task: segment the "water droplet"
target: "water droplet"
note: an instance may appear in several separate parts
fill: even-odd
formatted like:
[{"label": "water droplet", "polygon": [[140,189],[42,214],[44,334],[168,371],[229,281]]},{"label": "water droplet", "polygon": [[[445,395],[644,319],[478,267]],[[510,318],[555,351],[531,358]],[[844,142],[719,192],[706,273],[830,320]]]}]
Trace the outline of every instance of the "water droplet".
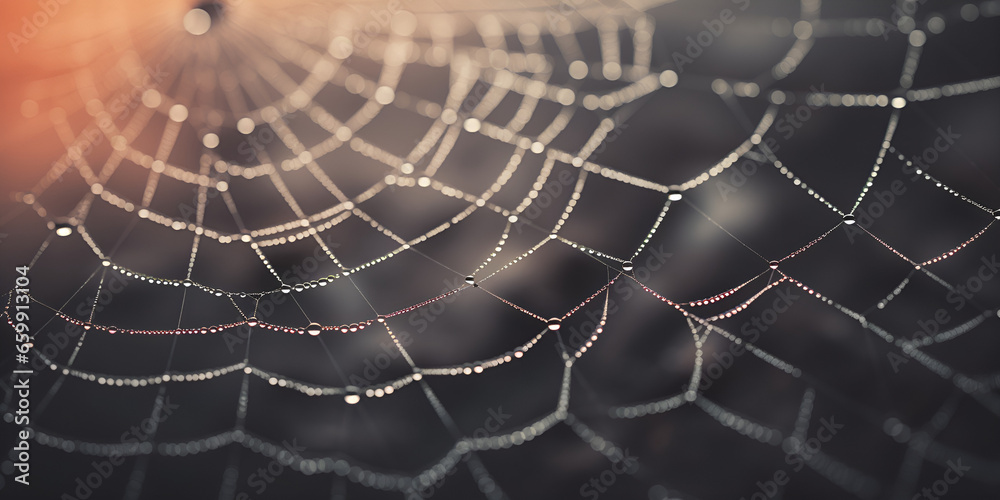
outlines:
[{"label": "water droplet", "polygon": [[284,284],[281,287],[281,292],[284,293],[289,293],[292,291],[292,287],[290,285]]},{"label": "water droplet", "polygon": [[630,272],[633,271],[634,267],[632,261],[624,261],[622,265],[622,270],[626,272]]},{"label": "water droplet", "polygon": [[89,330],[93,327],[92,326],[89,322],[83,324],[83,329],[85,330]]},{"label": "water droplet", "polygon": [[383,315],[378,315],[377,320],[379,323],[383,323],[386,321],[386,317]]},{"label": "water droplet", "polygon": [[466,276],[464,280],[465,282],[466,283],[471,285],[475,283],[475,279],[474,276],[473,276],[469,275],[471,276]]},{"label": "water droplet", "polygon": [[775,269],[776,270],[779,266],[779,262],[775,260],[774,261],[770,261],[769,266],[771,269]]},{"label": "water droplet", "polygon": [[57,236],[64,237],[68,236],[72,234],[73,230],[71,225],[66,223],[59,223],[55,225],[55,233]]},{"label": "water droplet", "polygon": [[993,212],[995,219],[1000,220],[1000,209],[998,209]]},{"label": "water droplet", "polygon": [[248,117],[244,117],[237,121],[237,130],[241,133],[245,135],[249,134],[253,131],[255,127],[255,123],[253,119]]},{"label": "water droplet", "polygon": [[853,225],[856,221],[855,216],[852,214],[848,214],[844,216],[843,221],[845,224],[849,225]]},{"label": "water droplet", "polygon": [[671,201],[679,201],[681,200],[683,196],[681,192],[675,191],[671,191],[669,192],[668,193],[668,199]]},{"label": "water droplet", "polygon": [[352,404],[350,405],[357,404],[360,400],[360,396],[356,394],[347,394],[349,395],[345,395],[344,399],[347,404]]},{"label": "water droplet", "polygon": [[464,128],[467,132],[474,133],[478,132],[481,128],[481,121],[475,118],[468,118],[463,124]]},{"label": "water droplet", "polygon": [[547,326],[549,330],[555,331],[560,329],[561,325],[561,318],[552,317],[547,322]]},{"label": "water droplet", "polygon": [[254,317],[249,317],[251,318],[247,319],[246,324],[251,327],[256,327],[259,323],[259,321]]},{"label": "water droplet", "polygon": [[188,287],[192,286],[193,282],[193,281],[189,279],[187,279],[183,280],[183,286]]},{"label": "water droplet", "polygon": [[208,32],[211,28],[214,22],[218,21],[221,14],[221,5],[215,2],[207,2],[199,5],[186,13],[183,19],[183,26],[185,30],[194,35],[202,35]]},{"label": "water droplet", "polygon": [[310,335],[315,336],[319,336],[322,331],[321,325],[314,322],[309,324],[306,328],[306,332]]}]

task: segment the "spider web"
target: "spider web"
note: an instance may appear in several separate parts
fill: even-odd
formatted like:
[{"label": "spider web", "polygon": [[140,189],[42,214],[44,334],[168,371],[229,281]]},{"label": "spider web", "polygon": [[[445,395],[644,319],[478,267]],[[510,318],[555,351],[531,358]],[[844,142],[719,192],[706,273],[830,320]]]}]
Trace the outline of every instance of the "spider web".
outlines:
[{"label": "spider web", "polygon": [[[33,379],[31,436],[41,477],[56,478],[49,464],[70,464],[41,498],[70,492],[95,457],[128,457],[95,498],[156,498],[191,492],[230,500],[257,488],[252,476],[275,462],[285,469],[259,496],[565,498],[612,469],[614,497],[693,498],[751,495],[792,457],[808,468],[774,495],[907,499],[959,458],[972,467],[957,488],[971,495],[997,491],[996,420],[1000,413],[996,365],[984,354],[996,345],[997,289],[980,270],[996,249],[995,146],[975,133],[953,150],[941,146],[951,128],[937,122],[941,104],[988,109],[1000,78],[983,60],[995,55],[995,4],[841,6],[822,16],[818,0],[792,5],[644,5],[565,4],[482,10],[437,4],[268,7],[247,2],[224,7],[205,36],[192,36],[171,20],[136,28],[148,40],[72,75],[73,99],[45,99],[58,83],[42,81],[35,93],[62,151],[47,172],[15,196],[3,222],[32,275],[33,357],[43,369]],[[859,82],[823,69],[838,50],[870,72]],[[689,48],[725,7],[737,17],[698,51]],[[945,47],[977,47],[972,66],[947,66]],[[816,450],[805,448],[811,437],[838,418],[846,428]],[[50,354],[46,334],[75,328],[79,336]],[[116,437],[139,421],[153,422],[140,441]],[[656,144],[672,134],[691,139],[666,155]],[[766,46],[756,58],[731,40],[744,36]],[[16,406],[13,375],[3,401],[7,424]],[[975,275],[984,289],[953,306]],[[910,334],[943,311],[929,335]],[[912,215],[932,229],[914,239]],[[686,126],[712,137],[700,144]],[[13,328],[11,291],[4,316]]]}]

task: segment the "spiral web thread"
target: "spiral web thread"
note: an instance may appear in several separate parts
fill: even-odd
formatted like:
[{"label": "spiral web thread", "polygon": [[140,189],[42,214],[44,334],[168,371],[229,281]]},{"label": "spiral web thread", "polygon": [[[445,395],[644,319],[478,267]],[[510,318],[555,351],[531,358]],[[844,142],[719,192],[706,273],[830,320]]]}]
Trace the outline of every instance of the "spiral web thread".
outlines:
[{"label": "spiral web thread", "polygon": [[[811,379],[808,372],[715,325],[717,320],[736,316],[767,291],[784,282],[797,286],[813,299],[853,319],[879,339],[953,385],[999,417],[998,376],[970,376],[922,351],[923,346],[950,341],[977,327],[996,312],[988,310],[959,326],[916,341],[903,338],[865,319],[868,312],[851,310],[781,269],[780,263],[802,254],[839,227],[840,223],[774,263],[747,246],[763,260],[762,273],[712,297],[694,300],[671,299],[639,282],[630,270],[663,223],[668,223],[670,207],[745,156],[768,163],[824,207],[843,217],[856,212],[888,156],[908,162],[891,140],[907,103],[995,90],[1000,84],[1000,76],[909,90],[925,44],[935,44],[933,30],[911,30],[900,77],[903,95],[769,92],[807,57],[817,37],[881,36],[886,28],[878,19],[822,19],[818,0],[802,0],[797,42],[774,67],[754,81],[687,81],[669,68],[650,68],[654,20],[643,11],[586,4],[551,26],[541,11],[524,14],[535,21],[516,26],[501,14],[479,16],[475,27],[482,45],[472,45],[439,28],[430,40],[411,37],[416,18],[404,11],[365,50],[352,46],[350,32],[331,29],[323,38],[299,39],[293,30],[264,30],[265,19],[249,18],[218,57],[238,59],[233,47],[242,43],[268,56],[246,58],[247,70],[220,84],[228,108],[241,131],[268,125],[294,156],[277,163],[261,150],[258,164],[241,165],[225,161],[213,152],[222,105],[191,84],[187,74],[205,70],[212,61],[198,56],[180,61],[173,78],[143,92],[142,103],[120,129],[114,121],[102,130],[113,149],[104,163],[91,164],[81,152],[88,139],[60,113],[51,113],[52,124],[67,149],[53,167],[30,191],[16,196],[52,228],[64,219],[102,263],[76,293],[95,281],[100,292],[109,273],[183,291],[185,300],[218,300],[235,308],[232,322],[184,328],[169,330],[116,328],[93,317],[79,318],[59,307],[35,302],[54,311],[57,318],[86,328],[65,364],[33,352],[61,375],[35,411],[41,414],[67,377],[117,387],[159,386],[152,413],[162,406],[170,382],[196,382],[224,376],[243,377],[233,428],[184,442],[94,443],[34,427],[34,440],[43,445],[83,454],[138,456],[125,497],[139,497],[149,454],[188,455],[237,444],[258,454],[278,458],[303,474],[333,473],[365,486],[416,495],[417,489],[441,479],[468,454],[467,466],[487,499],[507,497],[475,453],[523,444],[563,423],[614,464],[624,459],[622,449],[600,436],[568,409],[573,366],[602,335],[615,334],[607,316],[611,286],[618,280],[635,280],[646,293],[684,315],[696,349],[689,389],[662,399],[608,409],[612,419],[642,418],[692,404],[722,425],[770,447],[804,441],[819,388],[809,387],[804,393],[794,429],[783,430],[741,416],[696,392],[702,373],[702,346],[712,334],[744,347],[755,357],[794,378]],[[243,362],[182,374],[166,366],[161,373],[113,376],[73,366],[88,334],[212,334],[245,325],[301,336],[304,326],[265,323],[237,304],[238,298],[260,299],[274,293],[298,294],[344,279],[410,251],[422,256],[420,245],[461,222],[478,210],[508,221],[493,248],[469,274],[465,285],[399,310],[362,312],[352,324],[320,325],[318,334],[339,332],[389,336],[413,373],[367,387],[318,385],[286,377],[249,362],[249,348]],[[250,377],[265,379],[277,390],[291,390],[317,397],[339,396],[351,405],[364,398],[390,397],[401,390],[421,390],[455,441],[450,450],[423,470],[405,474],[366,469],[346,458],[293,456],[243,425],[252,406],[248,391]],[[591,155],[634,109],[628,105],[679,85],[719,94],[722,99],[765,99],[768,107],[744,142],[699,175],[677,185],[663,185],[590,160]],[[425,377],[470,376],[519,359],[546,335],[558,335],[558,324],[589,304],[603,306],[601,326],[579,350],[564,349],[562,387],[552,411],[520,429],[487,437],[463,436]],[[891,109],[881,149],[852,207],[837,207],[821,195],[822,188],[809,186],[760,141],[791,96],[812,106],[877,107]],[[476,288],[539,322],[540,334],[494,357],[442,368],[418,366],[391,330],[393,318]],[[545,245],[564,245],[601,263],[608,269],[608,282],[558,318],[547,318],[489,291],[491,278],[519,264]],[[582,195],[587,179],[595,175],[662,195],[664,203],[655,223],[630,255],[613,255],[558,234]],[[96,203],[137,214],[141,224],[161,224],[192,240],[185,278],[156,277],[114,262],[114,249],[101,248],[87,231],[87,215]],[[364,211],[364,202],[388,187],[429,191],[465,202],[468,207],[424,234],[409,239],[399,235]],[[270,290],[225,290],[191,280],[201,241],[207,239],[252,250],[277,283]],[[514,148],[491,188],[469,194],[434,177],[461,134],[477,134]],[[533,204],[557,163],[577,167],[572,195],[553,227],[533,226],[544,234],[529,250],[513,256],[504,249],[514,223]],[[934,264],[960,252],[995,224],[996,212],[923,172],[921,179],[983,211],[982,230],[932,256],[908,257],[863,227],[866,234],[914,268],[890,295],[871,307],[883,310],[919,272],[949,291],[955,287],[932,272]],[[224,179],[238,177],[271,185],[296,217],[284,224],[247,229]],[[427,117],[432,123],[410,153],[399,157],[358,135],[386,106]],[[395,249],[356,265],[345,264],[322,239],[323,232],[352,218],[359,219],[395,242]],[[302,283],[286,283],[267,257],[268,250],[303,240],[315,243],[341,272]],[[325,154],[345,147],[385,166],[384,178],[359,195],[349,198],[320,167]],[[809,457],[808,466],[848,493],[870,498],[887,486],[834,457],[819,452]],[[407,93],[398,87],[403,70],[409,63],[451,68],[447,97],[439,103]],[[154,212],[150,206],[163,176],[197,188],[194,222]],[[52,217],[38,198],[67,171],[76,171],[90,188],[66,219]],[[282,180],[282,172],[305,169],[338,203],[320,212],[306,213]],[[206,147],[197,173],[168,161],[184,121],[199,111],[204,121],[199,132]],[[564,151],[549,145],[580,108],[613,112],[596,127],[580,151]],[[529,154],[544,158],[532,191],[514,208],[491,202]],[[354,115],[340,120],[312,100],[327,85],[340,87],[367,100]],[[106,183],[127,160],[147,172],[142,200],[117,195]],[[906,441],[911,475],[922,460],[942,464],[955,450],[930,438]],[[289,114],[300,112],[328,134],[325,140],[307,147],[289,124]],[[224,203],[241,232],[231,233],[202,224],[208,203]],[[157,150],[143,152],[132,143],[157,114],[168,117]],[[542,100],[559,104],[560,110],[541,133],[529,137],[521,133]],[[749,286],[760,286],[758,293],[720,314],[703,317],[696,308],[720,302]],[[78,92],[96,121],[111,115],[101,104],[94,81],[80,81]],[[601,60],[586,61],[576,33],[597,28]],[[509,95],[521,102],[509,123],[489,123],[485,118]],[[354,71],[344,61],[349,57],[367,58],[381,67],[377,81]],[[239,473],[238,460],[223,474],[219,498],[232,498]],[[581,93],[578,82],[587,78],[619,83],[616,89],[602,93]],[[461,108],[478,81],[489,88],[470,110]],[[553,64],[569,65],[573,80],[552,82]],[[978,475],[1000,474],[996,462],[975,462]],[[523,51],[509,49],[504,35],[516,32]],[[50,236],[39,248],[32,265],[57,241]],[[560,51],[550,55],[541,40],[550,35]],[[939,409],[945,425],[954,407],[951,401]],[[622,32],[634,42],[628,55],[620,43]],[[945,20],[949,26],[965,22],[956,12]],[[290,65],[306,74],[299,80],[285,70]],[[217,202],[206,195],[211,188],[220,192]],[[11,391],[3,403],[11,409]]]}]

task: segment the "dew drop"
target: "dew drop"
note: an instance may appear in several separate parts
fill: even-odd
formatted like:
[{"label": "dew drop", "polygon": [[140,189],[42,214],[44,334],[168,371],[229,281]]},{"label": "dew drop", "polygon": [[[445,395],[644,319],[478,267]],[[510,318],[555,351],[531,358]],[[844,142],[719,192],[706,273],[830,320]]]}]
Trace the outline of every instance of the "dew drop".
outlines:
[{"label": "dew drop", "polygon": [[254,317],[249,317],[251,318],[247,319],[246,324],[251,327],[256,327],[259,323],[259,321]]},{"label": "dew drop", "polygon": [[779,266],[779,262],[775,260],[774,261],[770,261],[769,266],[772,269],[776,270]]},{"label": "dew drop", "polygon": [[349,395],[345,395],[344,399],[347,404],[352,404],[350,405],[357,404],[360,400],[360,396],[356,394],[347,394]]},{"label": "dew drop", "polygon": [[466,283],[471,285],[475,283],[475,279],[474,276],[473,276],[469,275],[471,276],[466,276],[464,280],[465,282]]},{"label": "dew drop", "polygon": [[286,294],[291,292],[292,291],[292,287],[291,286],[287,284],[283,284],[281,287],[281,292]]},{"label": "dew drop", "polygon": [[632,261],[626,261],[622,264],[622,268],[624,272],[629,272],[633,271],[634,267]]},{"label": "dew drop", "polygon": [[849,225],[853,225],[856,221],[855,216],[852,214],[848,214],[844,216],[843,221],[845,224]]},{"label": "dew drop", "polygon": [[71,225],[66,223],[59,223],[55,225],[55,233],[57,236],[64,237],[71,235],[73,231]]},{"label": "dew drop", "polygon": [[315,336],[319,336],[322,331],[321,325],[315,322],[309,324],[306,328],[306,332],[310,335]]},{"label": "dew drop", "polygon": [[547,321],[547,326],[549,330],[555,331],[560,329],[561,325],[561,320],[562,319],[553,317]]},{"label": "dew drop", "polygon": [[211,29],[213,20],[212,12],[209,11],[214,4],[209,3],[201,5],[187,12],[183,18],[183,26],[186,31],[194,35],[202,35],[206,33]]}]

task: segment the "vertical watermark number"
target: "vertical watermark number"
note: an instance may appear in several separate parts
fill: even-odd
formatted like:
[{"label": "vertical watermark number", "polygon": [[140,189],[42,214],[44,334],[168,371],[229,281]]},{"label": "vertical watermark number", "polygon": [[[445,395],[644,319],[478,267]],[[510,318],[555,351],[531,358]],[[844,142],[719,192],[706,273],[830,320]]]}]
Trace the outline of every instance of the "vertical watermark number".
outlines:
[{"label": "vertical watermark number", "polygon": [[32,348],[30,330],[30,280],[27,266],[20,266],[16,268],[17,276],[15,280],[14,298],[15,306],[12,321],[16,334],[15,340],[17,353],[15,357],[18,364],[12,374],[17,383],[13,386],[17,393],[17,406],[14,419],[16,425],[20,427],[17,433],[16,445],[14,451],[17,455],[14,465],[20,475],[15,476],[15,480],[25,486],[29,485],[30,463],[29,439],[31,435],[31,431],[28,427],[30,420],[29,380],[33,372],[30,368],[27,353]]}]

